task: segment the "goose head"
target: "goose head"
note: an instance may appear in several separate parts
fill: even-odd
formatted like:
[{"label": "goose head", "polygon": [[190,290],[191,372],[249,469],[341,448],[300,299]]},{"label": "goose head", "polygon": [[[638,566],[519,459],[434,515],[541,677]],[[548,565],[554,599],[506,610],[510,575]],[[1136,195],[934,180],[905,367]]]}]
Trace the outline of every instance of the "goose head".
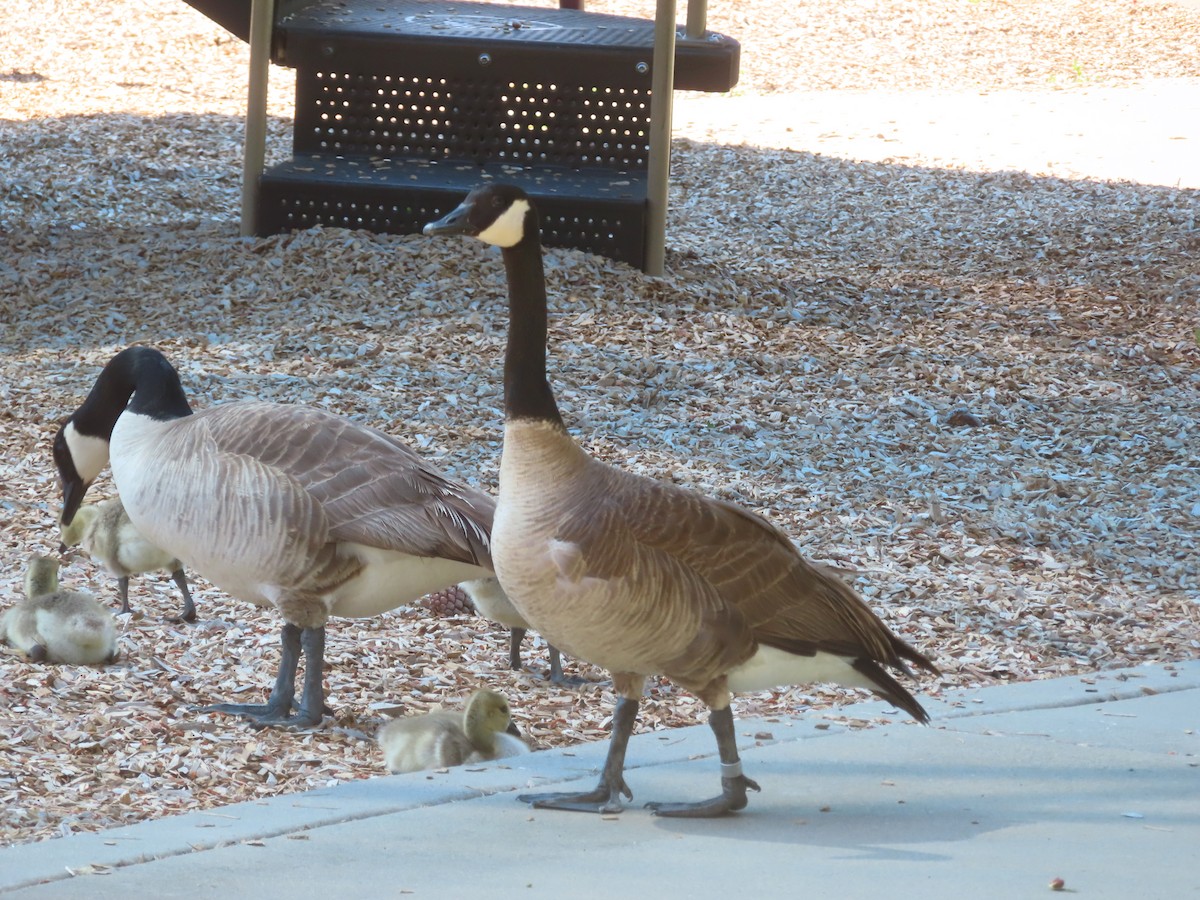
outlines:
[{"label": "goose head", "polygon": [[527,194],[520,188],[512,184],[490,183],[473,190],[461,204],[443,218],[425,225],[422,232],[426,235],[464,235],[478,238],[486,243],[506,249],[516,247],[530,235],[540,236],[536,212]]},{"label": "goose head", "polygon": [[70,525],[88,489],[109,461],[110,441],[117,420],[126,410],[158,420],[166,420],[192,414],[175,370],[160,352],[149,347],[132,346],[115,355],[101,372],[84,402],[60,427],[53,441],[53,456],[58,473],[63,496],[61,524]]},{"label": "goose head", "polygon": [[30,559],[24,580],[24,590],[26,598],[34,598],[55,593],[59,587],[59,560],[35,553]]},{"label": "goose head", "polygon": [[79,507],[68,524],[60,524],[60,553],[65,553],[68,549],[81,543],[90,523],[94,521],[100,512],[100,507],[93,505],[85,505]]},{"label": "goose head", "polygon": [[508,700],[501,694],[488,690],[479,690],[471,698],[464,712],[464,730],[471,743],[479,749],[489,751],[494,747],[494,735],[504,732],[513,733],[514,729]]}]

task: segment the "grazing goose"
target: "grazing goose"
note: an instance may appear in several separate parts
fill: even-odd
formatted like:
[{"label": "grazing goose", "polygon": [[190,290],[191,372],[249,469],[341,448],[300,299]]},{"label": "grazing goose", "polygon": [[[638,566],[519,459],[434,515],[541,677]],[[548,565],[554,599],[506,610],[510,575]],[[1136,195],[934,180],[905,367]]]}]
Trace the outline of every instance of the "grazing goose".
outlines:
[{"label": "grazing goose", "polygon": [[612,671],[618,695],[608,756],[598,786],[589,792],[523,795],[534,806],[589,811],[619,811],[621,794],[633,798],[623,778],[626,744],[632,732],[646,676],[659,672],[706,702],[721,761],[721,795],[696,803],[647,803],[660,816],[710,817],[745,808],[748,790],[759,787],[743,774],[735,739],[730,693],[822,680],[869,689],[925,723],[927,712],[883,666],[907,672],[906,660],[935,673],[932,661],[892,633],[847,584],[807,562],[782,532],[762,518],[735,505],[620,470],[590,457],[568,434],[546,376],[547,305],[538,219],[531,201],[519,188],[491,183],[472,192],[458,208],[423,230],[428,235],[466,234],[501,248],[507,277],[510,321],[504,367],[505,431],[492,553],[500,583],[520,613],[556,647]]},{"label": "grazing goose", "polygon": [[515,733],[508,702],[501,694],[488,690],[481,690],[473,694],[463,711],[443,710],[394,720],[383,727],[377,736],[388,770],[393,773],[404,773],[493,760],[529,752],[529,748]]},{"label": "grazing goose", "polygon": [[61,540],[64,547],[80,545],[112,574],[117,577],[122,613],[131,612],[127,596],[130,575],[159,571],[169,572],[183,595],[183,609],[176,621],[191,622],[196,621],[196,612],[181,562],[171,554],[153,545],[133,526],[119,498],[113,498],[98,504],[81,506],[69,525],[61,526]]},{"label": "grazing goose", "polygon": [[[520,670],[522,666],[520,647],[529,628],[528,624],[516,609],[500,587],[497,579],[493,577],[464,582],[459,586],[466,592],[478,612],[485,617],[510,628],[510,667],[514,670]],[[550,667],[550,682],[557,684],[580,684],[583,680],[566,677],[562,669],[561,653],[555,646],[549,645]]]},{"label": "grazing goose", "polygon": [[[159,351],[136,345],[120,352],[104,367],[87,398],[59,430],[52,446],[63,490],[62,524],[70,525],[89,486],[111,459],[112,475],[131,522],[148,539],[233,596],[278,610],[283,619],[281,664],[267,704],[219,704],[208,709],[246,716],[262,724],[317,725],[325,710],[322,675],[326,620],[331,616],[371,617],[450,584],[492,575],[489,538],[495,502],[487,495],[452,481],[394,437],[320,409],[252,401],[223,404],[193,414],[175,370]],[[292,715],[296,672],[302,651],[306,661],[303,694]]]},{"label": "grazing goose", "polygon": [[80,665],[95,665],[116,659],[116,627],[111,613],[86,592],[60,590],[58,579],[59,561],[49,557],[33,555],[25,577],[25,600],[6,612],[0,624],[0,629],[9,643],[26,653],[32,661]]}]

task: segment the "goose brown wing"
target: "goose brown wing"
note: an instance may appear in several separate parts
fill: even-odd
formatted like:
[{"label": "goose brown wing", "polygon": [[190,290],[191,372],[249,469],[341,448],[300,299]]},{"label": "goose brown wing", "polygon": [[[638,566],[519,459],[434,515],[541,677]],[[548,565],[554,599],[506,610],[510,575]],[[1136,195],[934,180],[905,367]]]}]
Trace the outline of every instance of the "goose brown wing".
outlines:
[{"label": "goose brown wing", "polygon": [[669,555],[712,587],[723,603],[737,610],[757,641],[777,648],[806,655],[818,650],[854,657],[863,656],[904,669],[901,656],[926,667],[931,663],[893,635],[856,593],[836,576],[806,562],[783,532],[763,518],[736,505],[673,486],[651,481],[642,483],[628,495],[629,506],[638,513],[628,516],[639,542]]},{"label": "goose brown wing", "polygon": [[490,534],[495,505],[491,497],[450,480],[404,444],[386,433],[318,409],[250,401],[212,407],[193,418],[205,424],[210,438],[222,455],[253,457],[276,476],[291,482],[318,503],[326,516],[329,539],[491,567]]}]

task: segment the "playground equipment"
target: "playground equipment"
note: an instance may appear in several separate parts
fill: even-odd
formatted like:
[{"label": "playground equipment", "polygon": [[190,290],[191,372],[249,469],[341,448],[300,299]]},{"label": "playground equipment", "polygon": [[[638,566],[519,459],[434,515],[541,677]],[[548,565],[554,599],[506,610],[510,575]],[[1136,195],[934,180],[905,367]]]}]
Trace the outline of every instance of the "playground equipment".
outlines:
[{"label": "playground equipment", "polygon": [[[705,30],[705,3],[688,3],[688,28],[678,33],[675,0],[657,0],[655,20],[586,12],[580,0],[551,8],[438,0],[220,0],[186,1],[252,45],[242,217],[244,233],[268,234],[320,225],[409,234],[453,208],[470,189],[488,177],[518,183],[539,203],[545,244],[581,248],[661,274],[664,254],[672,90],[728,91],[737,83],[740,48],[736,40]],[[269,61],[297,69],[292,159],[264,169],[266,86]]]}]

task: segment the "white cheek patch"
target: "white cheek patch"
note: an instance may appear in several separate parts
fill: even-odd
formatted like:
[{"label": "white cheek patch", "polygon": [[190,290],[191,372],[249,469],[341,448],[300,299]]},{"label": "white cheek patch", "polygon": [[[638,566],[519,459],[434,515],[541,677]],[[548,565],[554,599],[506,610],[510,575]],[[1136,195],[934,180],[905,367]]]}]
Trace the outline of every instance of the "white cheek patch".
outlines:
[{"label": "white cheek patch", "polygon": [[95,480],[109,461],[109,442],[104,439],[79,433],[73,422],[67,424],[63,434],[77,472],[84,484],[89,485]]},{"label": "white cheek patch", "polygon": [[505,248],[513,247],[523,239],[524,235],[526,214],[530,206],[529,201],[522,199],[518,199],[487,228],[478,235],[479,239],[489,244]]}]

